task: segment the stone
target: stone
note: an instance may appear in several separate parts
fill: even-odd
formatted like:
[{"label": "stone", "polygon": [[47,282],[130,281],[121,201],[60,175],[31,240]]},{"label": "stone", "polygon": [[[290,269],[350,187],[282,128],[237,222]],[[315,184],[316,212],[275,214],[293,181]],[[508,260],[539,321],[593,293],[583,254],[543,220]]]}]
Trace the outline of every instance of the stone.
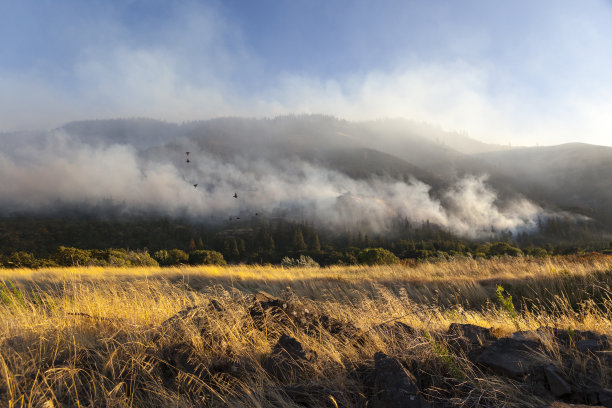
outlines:
[{"label": "stone", "polygon": [[598,395],[599,399],[599,403],[603,406],[607,408],[612,408],[612,390],[610,389],[605,388],[600,390],[599,389]]},{"label": "stone", "polygon": [[249,310],[249,314],[258,328],[263,329],[268,329],[270,324],[298,328],[309,334],[315,335],[320,333],[321,329],[325,330],[331,334],[342,339],[349,339],[354,340],[359,338],[364,332],[349,323],[345,323],[328,315],[314,313],[298,304],[284,300],[278,297],[273,296],[263,291],[259,291],[253,298],[253,304]]},{"label": "stone", "polygon": [[282,335],[274,346],[270,355],[263,361],[263,366],[268,372],[281,380],[291,382],[296,379],[303,370],[306,364],[315,357],[313,353],[307,353],[303,348],[300,342],[291,336],[286,335]]},{"label": "stone", "polygon": [[475,325],[467,324],[452,323],[447,332],[447,336],[449,336],[448,343],[452,351],[459,354],[463,352],[470,361],[474,361],[481,355],[485,348],[491,345],[496,339],[490,329]]},{"label": "stone", "polygon": [[374,357],[375,361],[375,382],[374,389],[375,393],[372,399],[372,407],[377,408],[418,408],[429,407],[428,403],[422,396],[415,382],[414,378],[401,364],[397,359],[388,356],[381,352],[377,352]]},{"label": "stone", "polygon": [[601,351],[605,350],[607,346],[607,338],[603,339],[590,339],[580,340],[576,342],[576,347],[580,352],[585,353]]},{"label": "stone", "polygon": [[571,394],[572,390],[571,386],[567,383],[563,377],[558,373],[553,365],[549,363],[544,369],[544,370],[551,394],[555,397],[560,397]]},{"label": "stone", "polygon": [[501,338],[494,343],[483,352],[476,360],[477,363],[489,368],[501,374],[512,378],[519,379],[526,375],[535,367],[542,364],[536,353],[540,343],[529,340],[519,340],[511,338]]},{"label": "stone", "polygon": [[475,345],[477,344],[481,345],[486,342],[497,340],[492,334],[490,329],[475,325],[469,324],[452,323],[449,327],[447,334],[450,336],[461,338],[470,343]]}]

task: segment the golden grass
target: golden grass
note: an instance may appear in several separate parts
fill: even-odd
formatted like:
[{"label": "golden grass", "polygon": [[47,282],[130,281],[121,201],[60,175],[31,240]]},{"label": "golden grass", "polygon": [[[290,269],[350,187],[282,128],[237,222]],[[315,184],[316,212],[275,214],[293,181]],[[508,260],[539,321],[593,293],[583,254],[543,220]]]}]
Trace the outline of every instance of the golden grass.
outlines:
[{"label": "golden grass", "polygon": [[[545,326],[589,330],[612,335],[611,260],[605,256],[585,259],[565,258],[534,260],[520,258],[485,261],[463,260],[405,266],[288,269],[266,266],[151,268],[64,268],[0,270],[2,298],[0,317],[0,405],[12,407],[108,406],[117,407],[169,406],[178,407],[213,406],[297,406],[280,384],[263,370],[261,362],[279,337],[258,329],[248,315],[250,295],[259,289],[290,298],[313,311],[336,317],[371,334],[371,341],[360,348],[350,347],[328,334],[310,336],[297,329],[279,327],[318,355],[307,373],[314,383],[323,384],[337,394],[324,395],[311,406],[333,406],[332,399],[341,401],[341,406],[361,406],[349,373],[359,364],[370,361],[377,350],[393,355],[414,358],[434,371],[444,373],[447,362],[426,337],[398,338],[371,330],[386,321],[401,321],[425,333],[445,332],[451,322],[468,323],[494,328],[498,335]],[[485,378],[468,363],[458,362],[463,373],[470,373],[468,383],[484,401],[496,401],[507,406],[537,406],[541,401],[520,396],[520,385],[495,377]],[[190,326],[179,332],[164,330],[162,322],[184,308],[207,303],[212,298],[222,303],[226,312],[206,314],[207,331],[204,335]],[[518,315],[513,315],[495,300],[495,288],[500,283],[512,296]],[[168,352],[175,356],[175,378],[167,383],[162,368],[168,364]],[[469,404],[472,394],[455,398],[456,405]],[[237,369],[218,369],[229,364]]]}]

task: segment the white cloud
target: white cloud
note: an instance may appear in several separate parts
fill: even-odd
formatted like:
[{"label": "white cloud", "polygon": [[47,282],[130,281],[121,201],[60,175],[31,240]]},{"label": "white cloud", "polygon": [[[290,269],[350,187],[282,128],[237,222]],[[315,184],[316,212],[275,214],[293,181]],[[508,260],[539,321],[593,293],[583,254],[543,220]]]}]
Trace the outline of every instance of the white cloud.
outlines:
[{"label": "white cloud", "polygon": [[[144,116],[176,121],[205,119],[218,116],[271,116],[287,113],[324,113],[354,120],[399,117],[428,122],[448,130],[462,131],[479,140],[504,144],[551,144],[574,141],[612,145],[612,116],[608,114],[612,95],[612,57],[607,42],[609,30],[602,28],[611,8],[595,1],[589,3],[588,15],[569,16],[570,7],[562,7],[539,27],[533,26],[521,34],[533,34],[532,38],[506,38],[499,44],[478,39],[477,55],[450,61],[412,57],[391,67],[377,67],[363,73],[361,69],[328,77],[318,77],[305,72],[283,72],[273,81],[265,71],[265,62],[250,52],[240,30],[211,9],[193,4],[184,10],[149,43],[132,39],[126,29],[114,23],[108,29],[108,41],[84,44],[67,79],[50,81],[42,70],[17,73],[0,68],[0,94],[10,96],[0,99],[0,130],[53,127],[74,119]],[[585,24],[587,16],[599,15],[594,24]],[[508,51],[490,49],[512,45]],[[272,86],[256,86],[259,79]],[[573,23],[570,30],[564,23]]]}]

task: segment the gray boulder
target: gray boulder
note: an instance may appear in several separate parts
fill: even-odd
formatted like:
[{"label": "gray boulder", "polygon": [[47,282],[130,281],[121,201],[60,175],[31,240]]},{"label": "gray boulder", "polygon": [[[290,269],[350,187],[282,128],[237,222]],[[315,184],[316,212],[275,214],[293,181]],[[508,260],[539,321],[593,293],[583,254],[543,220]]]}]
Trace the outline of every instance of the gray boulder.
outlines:
[{"label": "gray boulder", "polygon": [[531,340],[519,340],[512,338],[501,338],[494,343],[483,352],[476,360],[476,362],[497,372],[502,375],[517,379],[520,379],[531,371],[535,367],[544,365],[537,353],[539,347],[539,343]]},{"label": "gray boulder", "polygon": [[422,396],[411,373],[404,369],[400,362],[396,359],[388,356],[381,352],[377,352],[374,357],[375,359],[375,394],[372,400],[372,407],[377,408],[420,408],[429,407],[428,403]]}]

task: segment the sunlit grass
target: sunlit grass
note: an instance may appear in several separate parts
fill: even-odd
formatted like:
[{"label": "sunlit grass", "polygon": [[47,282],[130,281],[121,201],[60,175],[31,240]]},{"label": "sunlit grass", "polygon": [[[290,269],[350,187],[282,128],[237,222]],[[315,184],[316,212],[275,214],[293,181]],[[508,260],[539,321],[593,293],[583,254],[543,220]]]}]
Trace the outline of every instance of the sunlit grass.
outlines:
[{"label": "sunlit grass", "polygon": [[[140,406],[296,406],[275,390],[279,385],[261,369],[262,356],[269,353],[277,337],[269,337],[255,326],[248,314],[251,294],[259,290],[296,299],[310,309],[349,322],[371,335],[371,342],[360,348],[348,347],[330,335],[309,336],[297,329],[284,329],[318,356],[311,369],[312,380],[327,384],[331,389],[350,390],[347,373],[354,366],[369,360],[378,349],[392,355],[411,353],[424,364],[441,364],[427,337],[396,339],[370,330],[381,323],[400,321],[426,333],[444,332],[451,323],[470,323],[493,329],[499,335],[546,326],[587,330],[612,335],[611,264],[609,257],[536,259],[512,258],[485,261],[468,259],[411,266],[345,267],[289,269],[271,266],[257,266],[150,268],[65,268],[0,270],[0,379],[0,406]],[[229,358],[247,372],[244,377],[178,375],[180,386],[164,384],[157,367],[167,348],[186,347],[204,371]],[[178,336],[162,329],[162,322],[184,308],[208,303],[209,299],[216,299],[227,311],[209,316],[206,336],[189,329]],[[518,314],[512,315],[495,298],[496,285],[502,285],[512,297]],[[492,392],[496,378],[484,383],[474,383],[483,393]],[[507,395],[506,406],[520,406],[520,395]],[[466,364],[461,370],[474,370]]]}]

